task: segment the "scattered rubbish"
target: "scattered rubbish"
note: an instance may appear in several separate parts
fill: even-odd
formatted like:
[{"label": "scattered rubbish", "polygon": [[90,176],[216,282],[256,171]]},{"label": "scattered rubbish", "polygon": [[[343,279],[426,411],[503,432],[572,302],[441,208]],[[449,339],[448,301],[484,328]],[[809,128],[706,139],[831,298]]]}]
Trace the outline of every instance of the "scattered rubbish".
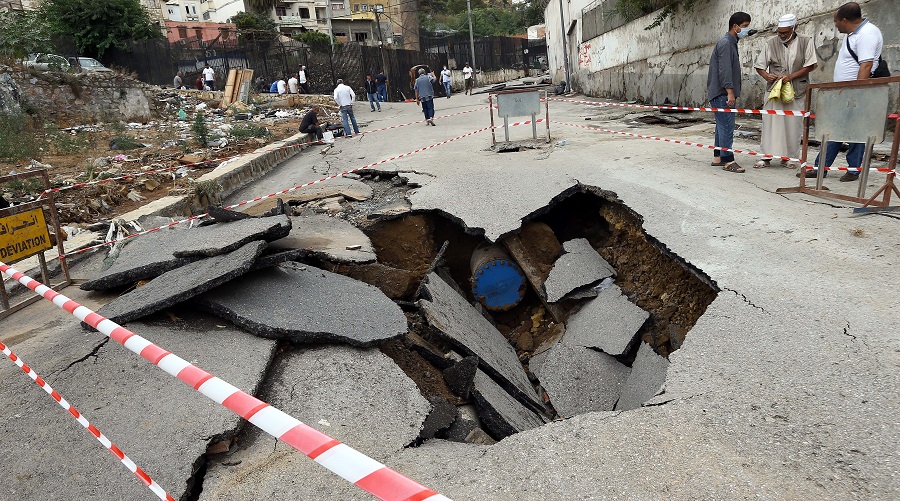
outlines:
[{"label": "scattered rubbish", "polygon": [[559,147],[565,146],[569,144],[569,141],[567,140],[559,140],[561,141],[557,141],[556,146],[561,146]]}]

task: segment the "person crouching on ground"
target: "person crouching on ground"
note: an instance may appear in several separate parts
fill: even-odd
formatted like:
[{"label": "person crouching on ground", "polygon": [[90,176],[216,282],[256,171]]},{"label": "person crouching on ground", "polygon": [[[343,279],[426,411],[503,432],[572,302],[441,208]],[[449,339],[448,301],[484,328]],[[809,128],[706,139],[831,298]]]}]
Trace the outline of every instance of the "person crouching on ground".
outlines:
[{"label": "person crouching on ground", "polygon": [[[750,15],[744,12],[736,12],[728,20],[729,31],[717,42],[711,57],[708,75],[708,99],[713,108],[733,108],[741,93],[741,76],[739,56],[737,48],[738,40],[745,38],[749,33]],[[733,146],[733,138],[736,114],[729,112],[716,112],[715,146],[731,150]],[[746,171],[735,162],[734,153],[730,151],[714,150],[713,166],[721,166],[724,171],[741,173]]]},{"label": "person crouching on ground", "polygon": [[342,79],[338,79],[336,88],[333,96],[336,103],[339,106],[343,124],[344,132],[346,137],[352,137],[350,123],[352,123],[354,134],[360,134],[359,130],[352,107],[352,104],[356,97],[351,87],[344,84]]},{"label": "person crouching on ground", "polygon": [[318,114],[321,113],[321,109],[318,105],[314,105],[310,111],[306,113],[301,122],[299,129],[300,133],[315,134],[318,141],[323,140],[323,128],[318,119]]},{"label": "person crouching on ground", "polygon": [[378,93],[377,84],[373,79],[371,74],[367,74],[364,83],[365,90],[372,112],[376,112],[376,104],[377,106],[377,111],[380,112],[381,110],[380,101],[378,97]]},{"label": "person crouching on ground", "polygon": [[425,69],[421,67],[418,71],[419,75],[415,82],[415,91],[417,101],[421,103],[426,122],[432,126],[436,126],[433,120],[434,114],[434,93],[433,84],[436,80],[433,72],[426,74]]},{"label": "person crouching on ground", "polygon": [[[767,82],[767,96],[779,80],[783,84],[790,83],[797,97],[805,95],[809,73],[817,67],[817,59],[813,42],[810,37],[800,35],[796,32],[797,18],[794,14],[787,14],[778,19],[777,36],[769,39],[760,53],[755,65],[756,72]],[[762,114],[761,152],[776,157],[786,157],[798,159],[800,155],[800,144],[802,133],[803,117]],[[766,102],[763,109],[803,111],[804,99],[795,98],[789,102],[774,96]],[[756,162],[754,168],[761,168],[770,166],[771,159],[767,158]],[[781,165],[792,168],[797,168],[796,162],[781,161]]]}]

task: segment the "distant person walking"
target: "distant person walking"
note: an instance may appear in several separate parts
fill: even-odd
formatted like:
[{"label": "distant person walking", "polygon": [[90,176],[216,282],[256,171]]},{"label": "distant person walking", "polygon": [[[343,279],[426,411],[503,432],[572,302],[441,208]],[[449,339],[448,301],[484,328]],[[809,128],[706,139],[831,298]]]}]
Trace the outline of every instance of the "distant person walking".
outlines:
[{"label": "distant person walking", "polygon": [[[855,2],[850,2],[841,6],[833,15],[834,23],[839,32],[846,35],[842,43],[835,65],[833,76],[835,82],[862,80],[867,80],[873,77],[890,76],[885,63],[881,58],[883,46],[883,36],[881,30],[866,18],[862,18],[861,6]],[[845,155],[850,168],[858,168],[862,166],[865,153],[865,143],[849,143],[849,149]],[[825,167],[831,167],[840,152],[841,143],[829,141],[826,147]],[[859,177],[859,170],[846,172],[838,181],[844,182],[856,181]],[[808,170],[805,177],[816,177],[816,170]],[[820,157],[816,156],[815,167],[819,166]]]},{"label": "distant person walking", "polygon": [[474,70],[470,66],[468,62],[466,62],[463,71],[465,86],[465,94],[470,95],[472,94],[474,81],[473,78],[473,74]]},{"label": "distant person walking", "polygon": [[318,115],[321,111],[321,109],[318,105],[314,105],[310,111],[306,113],[300,124],[299,131],[302,133],[315,134],[318,140],[323,140],[323,127],[319,124]]},{"label": "distant person walking", "polygon": [[184,82],[183,84],[182,72],[178,71],[180,72],[177,72],[173,80],[173,87],[178,90],[182,90],[185,89]]},{"label": "distant person walking", "polygon": [[298,94],[299,85],[297,77],[293,74],[290,79],[288,81],[288,90],[290,94]]},{"label": "distant person walking", "polygon": [[[711,57],[708,74],[707,90],[710,104],[715,108],[733,108],[741,93],[741,76],[739,56],[737,48],[738,41],[749,35],[751,16],[743,11],[732,14],[728,22],[728,32],[717,42]],[[735,114],[730,112],[716,112],[715,117],[716,122],[715,135],[715,146],[732,150],[735,122]],[[746,171],[735,162],[734,152],[714,150],[713,166],[721,166],[724,171],[739,173]]]},{"label": "distant person walking", "polygon": [[308,78],[307,73],[306,66],[301,65],[298,74],[298,84],[300,88],[304,94],[310,94],[310,91],[308,83]]},{"label": "distant person walking", "polygon": [[416,98],[421,104],[427,125],[436,126],[433,120],[434,114],[434,93],[433,84],[436,80],[433,71],[428,75],[423,67],[418,70],[419,75],[414,84]]},{"label": "distant person walking", "polygon": [[[804,96],[808,82],[808,74],[818,66],[814,43],[810,37],[800,35],[796,32],[797,18],[795,14],[787,14],[778,19],[776,35],[769,39],[760,53],[755,65],[756,72],[767,82],[767,96],[780,80],[781,85],[790,83],[796,96]],[[799,158],[802,133],[803,118],[798,116],[786,116],[762,114],[761,152],[779,157]],[[802,111],[805,104],[804,100],[796,98],[789,102],[780,97],[768,98],[764,106],[766,110],[785,110]],[[757,162],[753,167],[758,168],[769,167],[771,160],[767,158]],[[783,160],[780,165],[795,168],[797,164]]]},{"label": "distant person walking", "polygon": [[356,97],[351,87],[344,84],[342,79],[338,79],[336,88],[333,96],[336,103],[339,107],[342,119],[345,136],[352,137],[350,123],[352,123],[354,133],[359,135],[359,129],[353,111],[352,104]]},{"label": "distant person walking", "polygon": [[215,84],[215,71],[207,64],[202,72],[205,85],[209,87],[209,89],[215,91],[216,89]]},{"label": "distant person walking", "polygon": [[387,102],[387,82],[388,78],[382,71],[373,77],[377,85],[377,92],[379,101],[383,102]]},{"label": "distant person walking", "polygon": [[442,83],[445,90],[446,97],[449,99],[451,96],[451,84],[452,76],[451,72],[445,64],[441,73]]},{"label": "distant person walking", "polygon": [[371,74],[368,74],[364,83],[365,90],[372,112],[376,112],[376,104],[377,106],[377,111],[380,112],[381,110],[380,102],[377,96],[377,85]]}]

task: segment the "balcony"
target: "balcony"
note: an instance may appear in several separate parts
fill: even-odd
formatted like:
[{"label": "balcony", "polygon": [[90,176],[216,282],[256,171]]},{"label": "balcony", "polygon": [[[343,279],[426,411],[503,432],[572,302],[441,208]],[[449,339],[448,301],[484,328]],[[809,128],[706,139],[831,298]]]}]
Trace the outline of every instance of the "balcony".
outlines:
[{"label": "balcony", "polygon": [[279,24],[283,27],[298,27],[313,28],[317,26],[317,21],[313,19],[307,18],[303,18],[299,16],[278,16],[279,20]]}]

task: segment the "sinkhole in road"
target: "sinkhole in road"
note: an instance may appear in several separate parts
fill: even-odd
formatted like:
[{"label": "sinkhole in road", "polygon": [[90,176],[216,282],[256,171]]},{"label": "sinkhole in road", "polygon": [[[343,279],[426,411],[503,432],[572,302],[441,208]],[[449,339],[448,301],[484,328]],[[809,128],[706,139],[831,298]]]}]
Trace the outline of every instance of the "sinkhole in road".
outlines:
[{"label": "sinkhole in road", "polygon": [[360,225],[372,242],[378,258],[376,263],[351,264],[322,261],[310,263],[376,286],[405,310],[410,331],[404,338],[381,345],[381,350],[399,365],[445,418],[437,417],[421,440],[433,437],[485,444],[559,418],[590,412],[635,409],[658,393],[665,379],[669,354],[678,349],[720,289],[705,273],[678,256],[643,230],[641,216],[620,202],[614,194],[592,186],[576,185],[552,199],[550,203],[524,218],[520,228],[492,242],[454,216],[437,211],[416,211],[368,220]]}]

